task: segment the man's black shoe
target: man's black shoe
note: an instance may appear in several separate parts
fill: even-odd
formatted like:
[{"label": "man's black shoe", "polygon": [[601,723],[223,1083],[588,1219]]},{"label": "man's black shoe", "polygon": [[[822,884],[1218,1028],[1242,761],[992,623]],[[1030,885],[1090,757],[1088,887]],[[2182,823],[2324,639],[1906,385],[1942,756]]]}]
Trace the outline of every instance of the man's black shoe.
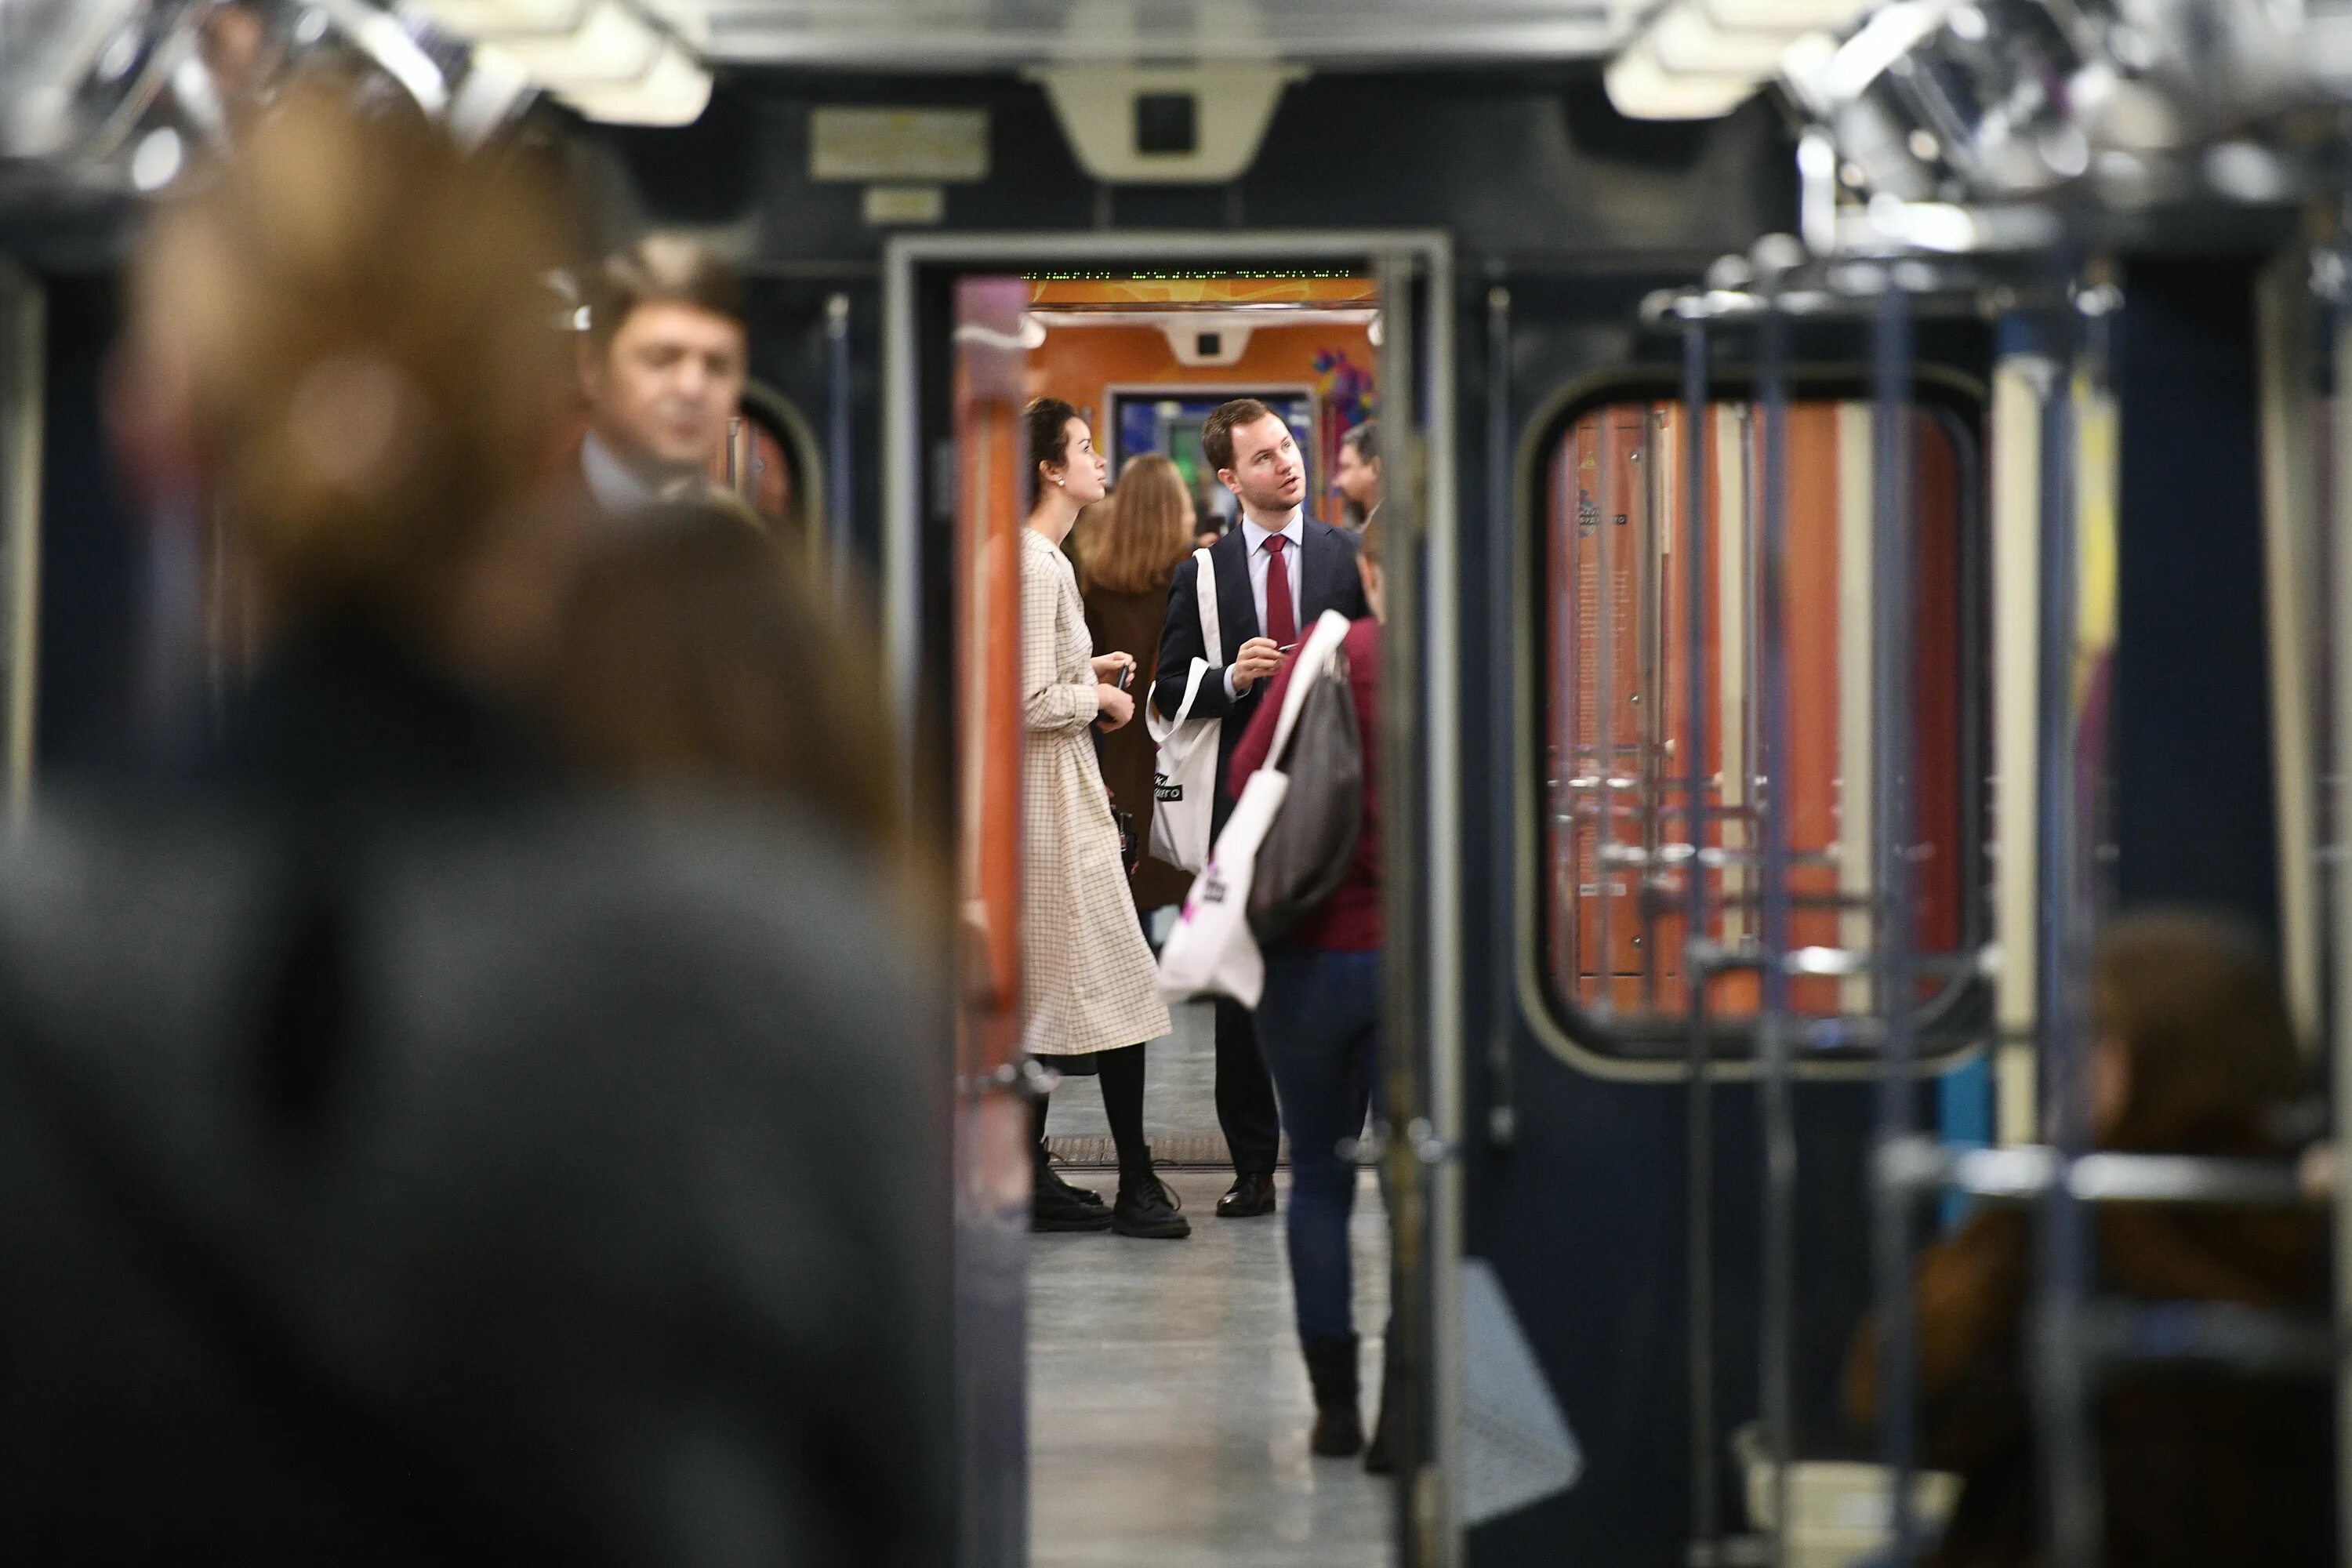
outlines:
[{"label": "man's black shoe", "polygon": [[1100,1231],[1111,1227],[1113,1212],[1098,1201],[1088,1203],[1075,1196],[1066,1196],[1054,1186],[1041,1184],[1033,1193],[1032,1232],[1066,1232]]},{"label": "man's black shoe", "polygon": [[1215,1213],[1222,1218],[1239,1218],[1270,1215],[1276,1212],[1276,1203],[1273,1180],[1271,1174],[1244,1174],[1239,1176],[1229,1190],[1215,1205]]},{"label": "man's black shoe", "polygon": [[1179,1212],[1171,1191],[1156,1177],[1136,1188],[1123,1185],[1111,1210],[1112,1227],[1118,1234],[1134,1237],[1154,1239],[1183,1239],[1192,1232],[1189,1221]]}]

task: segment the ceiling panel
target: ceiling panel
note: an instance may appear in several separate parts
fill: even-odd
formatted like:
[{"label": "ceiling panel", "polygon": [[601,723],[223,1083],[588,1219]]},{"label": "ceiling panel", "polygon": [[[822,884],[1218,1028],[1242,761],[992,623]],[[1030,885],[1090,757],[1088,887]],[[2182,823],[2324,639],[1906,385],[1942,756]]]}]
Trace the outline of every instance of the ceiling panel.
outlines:
[{"label": "ceiling panel", "polygon": [[1046,63],[1151,61],[1287,61],[1338,67],[1486,63],[1514,59],[1570,59],[1610,54],[1628,37],[1648,0],[656,0],[651,8],[679,18],[711,58],[721,62],[919,70],[1001,70]]}]

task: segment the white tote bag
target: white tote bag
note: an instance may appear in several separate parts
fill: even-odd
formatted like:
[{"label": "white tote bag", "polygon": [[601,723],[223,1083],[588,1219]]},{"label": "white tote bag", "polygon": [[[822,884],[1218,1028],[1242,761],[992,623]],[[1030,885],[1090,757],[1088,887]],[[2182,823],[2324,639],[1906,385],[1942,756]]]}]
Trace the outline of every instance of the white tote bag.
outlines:
[{"label": "white tote bag", "polygon": [[[1263,992],[1264,959],[1247,921],[1247,909],[1257,852],[1289,789],[1289,776],[1269,764],[1254,772],[1185,900],[1176,924],[1162,947],[1159,973],[1161,994],[1171,1003],[1203,994],[1226,994],[1255,1009]],[[1286,693],[1267,757],[1281,757],[1307,694],[1348,631],[1349,620],[1336,612],[1325,612],[1298,654],[1300,664]]]},{"label": "white tote bag", "polygon": [[1155,766],[1155,798],[1149,849],[1151,856],[1186,871],[1200,872],[1209,858],[1222,722],[1217,717],[1193,717],[1202,682],[1223,664],[1215,582],[1208,549],[1196,550],[1196,593],[1205,658],[1192,661],[1182,701],[1174,719],[1163,718],[1148,692],[1145,703],[1148,728],[1158,747]]}]

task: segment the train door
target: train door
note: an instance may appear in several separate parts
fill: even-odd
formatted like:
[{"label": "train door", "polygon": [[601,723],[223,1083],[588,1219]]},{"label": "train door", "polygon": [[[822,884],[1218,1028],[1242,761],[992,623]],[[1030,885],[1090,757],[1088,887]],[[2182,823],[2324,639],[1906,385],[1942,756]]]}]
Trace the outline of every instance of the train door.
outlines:
[{"label": "train door", "polygon": [[[961,1564],[990,1568],[1029,1561],[1026,1342],[1027,1100],[1038,1080],[1020,1056],[1018,593],[1011,563],[1028,505],[1018,422],[1043,337],[1041,280],[1073,273],[1161,282],[1191,277],[1352,280],[1345,309],[1361,311],[1378,346],[1381,438],[1392,473],[1381,516],[1391,541],[1389,696],[1391,820],[1423,825],[1391,848],[1388,1016],[1389,1135],[1363,1142],[1384,1158],[1395,1246],[1394,1323],[1410,1374],[1395,1528],[1399,1564],[1453,1562],[1457,1531],[1448,1480],[1455,1300],[1443,1260],[1459,1257],[1451,1157],[1458,1134],[1454,954],[1451,704],[1432,699],[1454,680],[1451,412],[1445,246],[1435,237],[914,237],[893,243],[886,271],[885,608],[887,650],[917,757],[936,758],[961,902],[961,1001],[956,1047],[957,1421],[961,1455]],[[1187,458],[1200,396],[1221,378],[1212,364],[1164,396],[1124,383],[1104,385],[1091,417],[1108,453],[1139,445]],[[1300,409],[1317,505],[1338,431],[1315,422],[1329,387]],[[1198,357],[1216,352],[1202,331],[1182,347]]]}]

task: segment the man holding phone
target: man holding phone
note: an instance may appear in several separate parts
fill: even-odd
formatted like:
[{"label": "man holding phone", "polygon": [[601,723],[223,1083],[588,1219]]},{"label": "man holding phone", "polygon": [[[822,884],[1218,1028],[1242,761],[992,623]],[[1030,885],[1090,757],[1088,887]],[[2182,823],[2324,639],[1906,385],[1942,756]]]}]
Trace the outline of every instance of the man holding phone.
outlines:
[{"label": "man holding phone", "polygon": [[[1202,584],[1197,560],[1189,556],[1176,570],[1160,643],[1153,700],[1170,719],[1181,705],[1192,660],[1205,657],[1198,594],[1213,591],[1228,663],[1203,680],[1193,712],[1223,719],[1212,824],[1220,831],[1234,805],[1228,785],[1231,756],[1271,677],[1320,615],[1333,609],[1355,620],[1370,614],[1356,567],[1357,538],[1304,515],[1307,481],[1304,458],[1286,423],[1263,402],[1243,397],[1218,406],[1204,424],[1202,447],[1209,466],[1239,502],[1243,522],[1209,549],[1213,583]],[[1216,1106],[1237,1179],[1215,1207],[1221,1218],[1272,1214],[1279,1130],[1273,1089],[1258,1050],[1252,1016],[1236,1002],[1216,1002]]]}]

